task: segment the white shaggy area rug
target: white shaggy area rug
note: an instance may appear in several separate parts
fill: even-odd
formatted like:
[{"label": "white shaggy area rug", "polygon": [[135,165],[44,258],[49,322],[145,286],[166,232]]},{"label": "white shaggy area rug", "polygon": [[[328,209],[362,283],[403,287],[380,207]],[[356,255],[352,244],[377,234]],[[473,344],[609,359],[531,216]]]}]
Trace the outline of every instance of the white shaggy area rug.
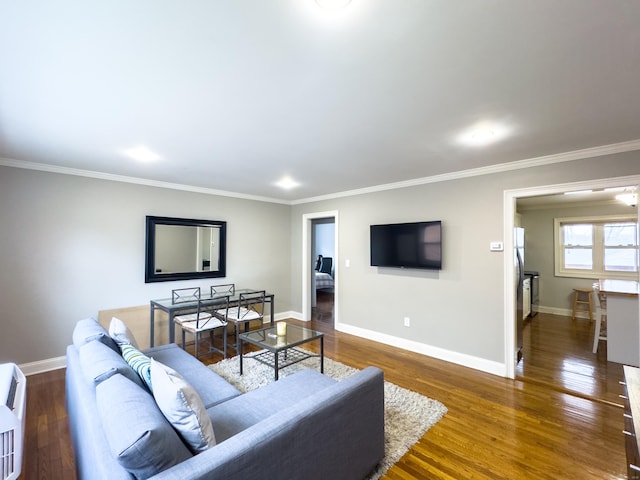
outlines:
[{"label": "white shaggy area rug", "polygon": [[[367,479],[374,480],[379,478],[409,450],[424,434],[432,426],[448,411],[442,403],[385,381],[385,455],[378,467]],[[260,352],[254,352],[245,356],[243,376],[239,376],[239,357],[230,358],[209,366],[213,371],[244,392],[263,386],[274,381],[274,372],[272,368],[255,360],[246,358]],[[356,369],[324,357],[324,373],[337,380],[353,375]],[[279,377],[283,378],[305,368],[319,370],[319,358],[311,358],[280,370]]]}]

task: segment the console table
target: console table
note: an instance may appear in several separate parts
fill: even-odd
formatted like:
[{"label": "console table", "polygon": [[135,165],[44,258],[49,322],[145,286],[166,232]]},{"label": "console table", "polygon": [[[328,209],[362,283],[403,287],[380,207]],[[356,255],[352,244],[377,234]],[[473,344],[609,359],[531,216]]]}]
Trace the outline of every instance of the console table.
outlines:
[{"label": "console table", "polygon": [[[197,306],[197,301],[174,303],[172,298],[150,300],[150,347],[153,347],[155,342],[155,311],[158,310],[168,313],[169,343],[175,343],[175,327],[174,316],[178,314],[196,310]],[[266,292],[264,301],[270,305],[270,325],[274,326],[274,294]],[[226,295],[217,295],[203,294],[200,298],[210,304],[221,303],[226,297]],[[237,305],[241,293],[247,293],[255,291],[251,289],[236,289],[234,294],[228,297],[230,306]]]}]

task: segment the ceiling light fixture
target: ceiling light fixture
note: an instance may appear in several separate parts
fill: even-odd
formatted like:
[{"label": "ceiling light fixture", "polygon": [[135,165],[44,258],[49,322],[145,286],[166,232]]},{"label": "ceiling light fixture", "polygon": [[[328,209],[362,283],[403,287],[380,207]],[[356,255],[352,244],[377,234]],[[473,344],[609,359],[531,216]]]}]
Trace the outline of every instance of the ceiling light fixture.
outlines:
[{"label": "ceiling light fixture", "polygon": [[349,4],[351,0],[316,0],[316,3],[322,8],[335,10],[336,9],[344,8]]},{"label": "ceiling light fixture", "polygon": [[503,125],[495,123],[486,122],[482,122],[473,126],[460,134],[457,138],[458,143],[469,146],[476,146],[478,147],[485,146],[503,139],[510,133],[510,129]]},{"label": "ceiling light fixture", "polygon": [[145,146],[137,146],[123,151],[124,154],[135,160],[143,162],[151,162],[159,159],[160,156]]},{"label": "ceiling light fixture", "polygon": [[286,176],[274,184],[277,186],[283,189],[288,190],[298,187],[300,184],[288,176]]}]

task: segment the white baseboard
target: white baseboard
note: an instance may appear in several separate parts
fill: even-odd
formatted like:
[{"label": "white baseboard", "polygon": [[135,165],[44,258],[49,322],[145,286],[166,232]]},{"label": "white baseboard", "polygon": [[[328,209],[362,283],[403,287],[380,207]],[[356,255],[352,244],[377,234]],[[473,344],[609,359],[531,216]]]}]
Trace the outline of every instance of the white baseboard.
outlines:
[{"label": "white baseboard", "polygon": [[504,377],[506,376],[506,368],[505,364],[476,357],[428,345],[357,327],[342,323],[334,325],[336,330],[363,338],[417,353],[488,373]]},{"label": "white baseboard", "polygon": [[282,312],[275,314],[275,321],[283,320],[291,318],[302,321],[302,314],[299,312],[289,311],[287,312]]},{"label": "white baseboard", "polygon": [[52,358],[34,362],[27,363],[19,365],[19,367],[26,377],[27,376],[42,373],[66,367],[66,359],[65,355],[60,357]]},{"label": "white baseboard", "polygon": [[[572,309],[568,308],[547,307],[543,306],[539,306],[537,310],[541,313],[544,313],[570,317],[572,316]],[[576,312],[576,318],[581,318],[588,319],[588,313],[584,311],[580,311]]]}]

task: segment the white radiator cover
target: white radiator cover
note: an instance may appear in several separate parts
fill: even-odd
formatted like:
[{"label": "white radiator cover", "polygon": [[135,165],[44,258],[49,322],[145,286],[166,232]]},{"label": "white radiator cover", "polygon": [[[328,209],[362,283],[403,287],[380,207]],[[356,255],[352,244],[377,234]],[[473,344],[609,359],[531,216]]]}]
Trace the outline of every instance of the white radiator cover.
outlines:
[{"label": "white radiator cover", "polygon": [[12,480],[17,479],[21,472],[23,455],[26,405],[26,379],[22,371],[13,363],[0,364],[0,479],[5,480]]}]

